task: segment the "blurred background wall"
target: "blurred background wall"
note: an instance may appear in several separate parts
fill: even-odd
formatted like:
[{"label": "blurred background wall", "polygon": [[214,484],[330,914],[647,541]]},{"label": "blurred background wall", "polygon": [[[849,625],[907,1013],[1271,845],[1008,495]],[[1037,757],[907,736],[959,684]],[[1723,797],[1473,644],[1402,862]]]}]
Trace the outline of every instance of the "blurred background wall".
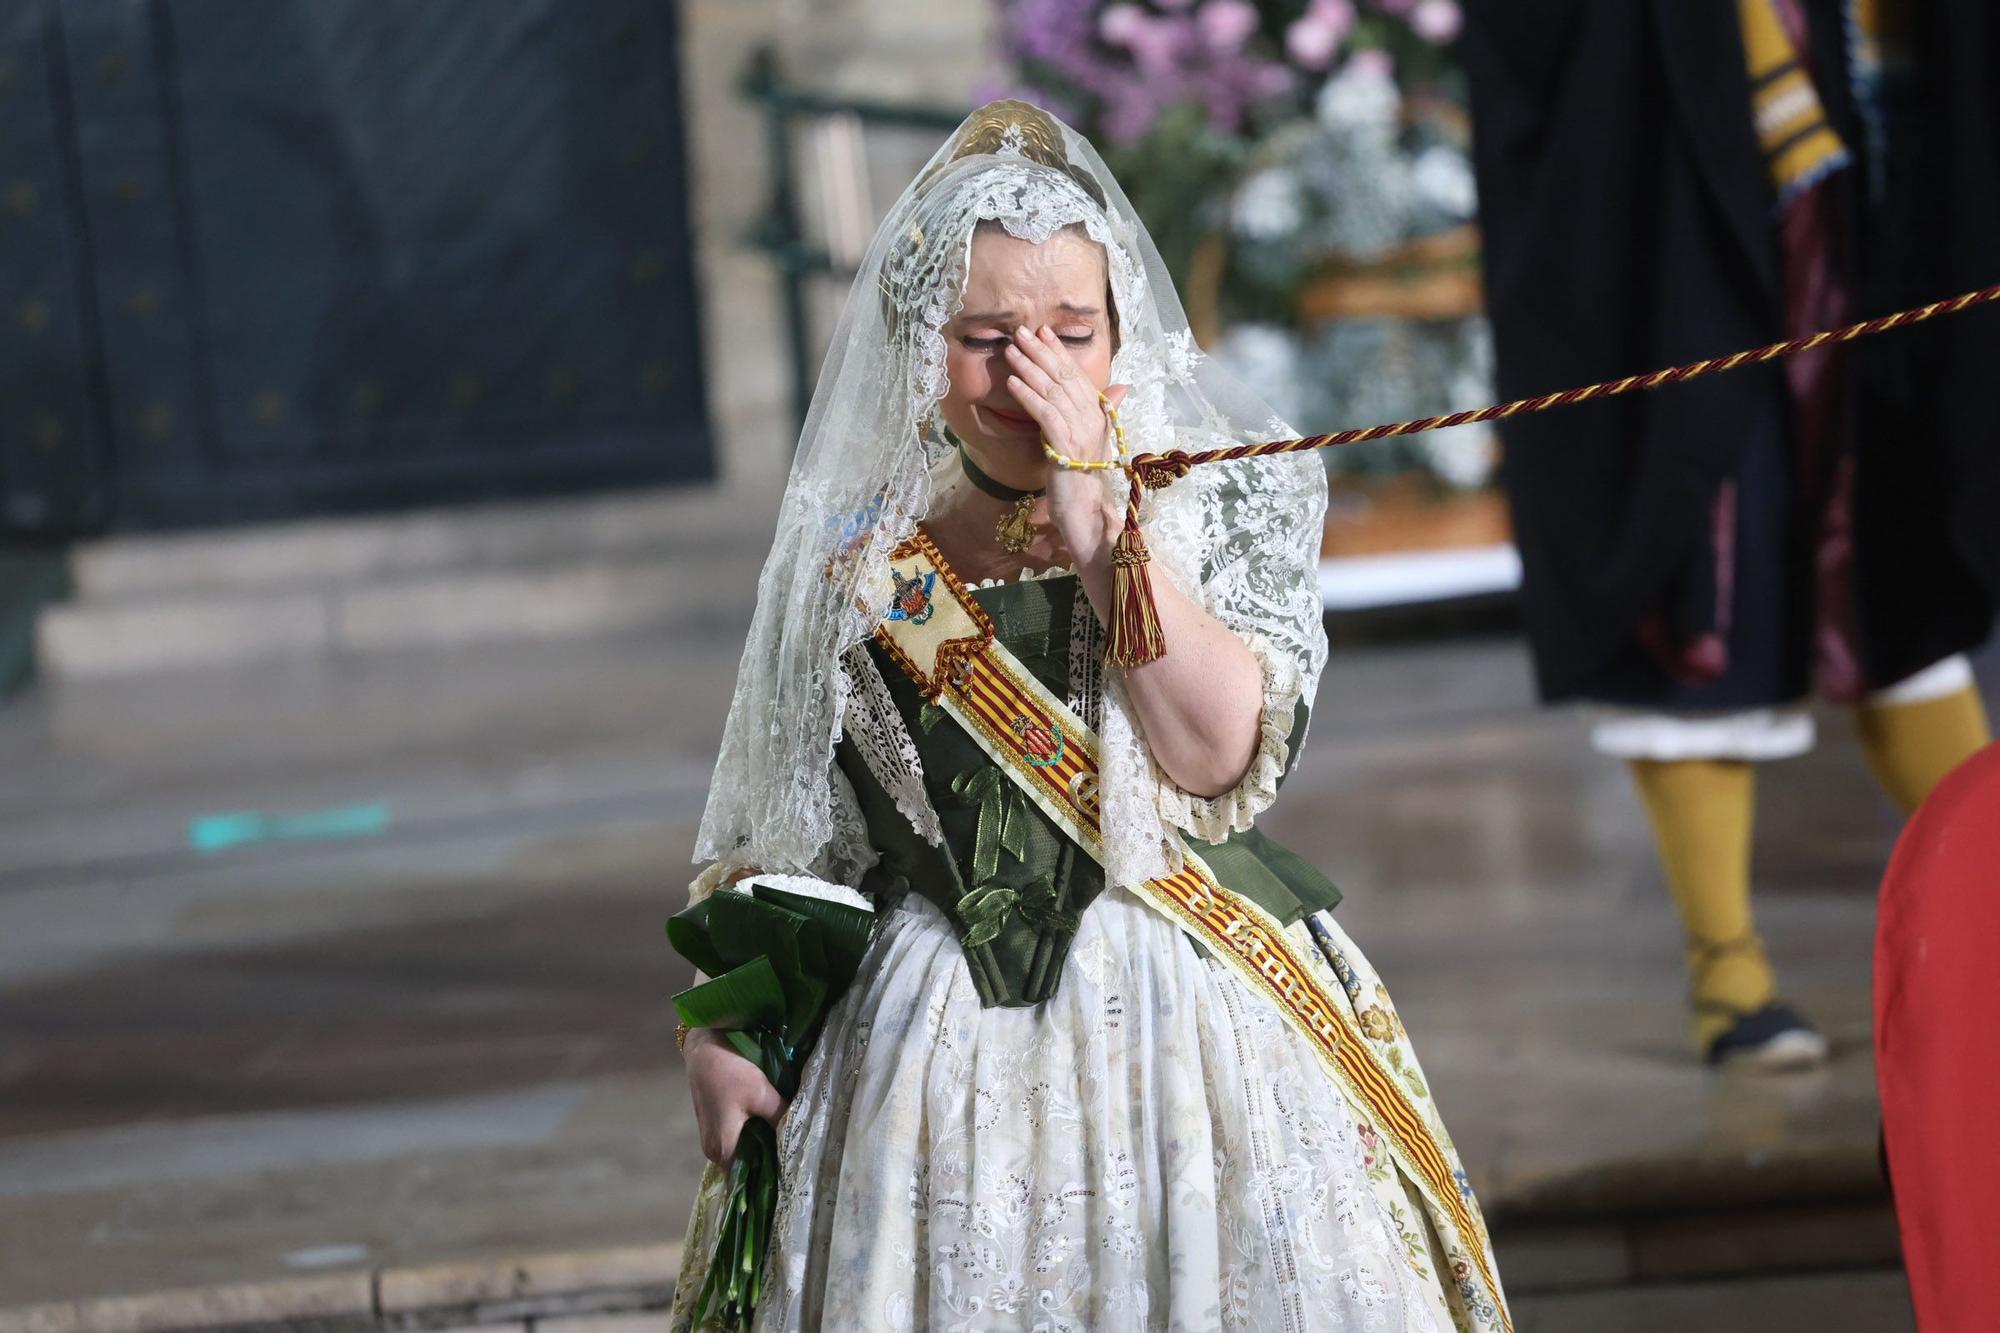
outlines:
[{"label": "blurred background wall", "polygon": [[690,250],[677,16],[660,4],[531,0],[417,6],[330,2],[135,4],[73,0],[8,6],[0,41],[8,108],[0,158],[7,194],[4,278],[15,307],[0,354],[6,425],[0,514],[13,532],[53,534],[215,524],[700,478],[713,473]]}]

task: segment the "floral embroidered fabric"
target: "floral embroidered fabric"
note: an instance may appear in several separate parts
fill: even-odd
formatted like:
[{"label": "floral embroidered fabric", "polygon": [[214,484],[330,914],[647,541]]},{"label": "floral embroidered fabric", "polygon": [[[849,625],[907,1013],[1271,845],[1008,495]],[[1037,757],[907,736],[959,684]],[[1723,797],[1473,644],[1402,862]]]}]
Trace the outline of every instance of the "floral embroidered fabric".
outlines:
[{"label": "floral embroidered fabric", "polygon": [[[1122,890],[1109,890],[1087,912],[1054,999],[1033,1009],[980,1008],[946,918],[918,896],[887,920],[851,992],[836,1009],[780,1131],[782,1187],[759,1329],[1028,1330],[1340,1330],[1344,1333],[1492,1333],[1500,1316],[1460,1275],[1468,1256],[1446,1252],[1377,1132],[1331,1089],[1306,1043],[1220,963],[1200,957],[1172,925]],[[1435,1127],[1428,1088],[1387,993],[1361,954],[1325,913],[1313,919],[1339,963],[1319,951],[1303,921],[1290,933]],[[690,1227],[681,1291],[699,1283],[722,1177],[711,1171]]]}]

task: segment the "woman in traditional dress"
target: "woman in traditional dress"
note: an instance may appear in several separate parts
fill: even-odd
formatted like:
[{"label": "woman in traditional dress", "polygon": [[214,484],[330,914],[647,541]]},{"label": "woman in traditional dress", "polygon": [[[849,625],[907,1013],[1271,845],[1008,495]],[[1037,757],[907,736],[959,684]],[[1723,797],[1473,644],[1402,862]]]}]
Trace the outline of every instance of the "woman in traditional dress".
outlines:
[{"label": "woman in traditional dress", "polygon": [[[1483,1223],[1386,989],[1329,914],[1339,895],[1320,873],[1255,829],[1298,753],[1326,649],[1315,577],[1326,480],[1310,454],[1206,466],[1149,495],[1142,514],[1164,656],[1139,666],[1106,665],[1123,478],[1051,463],[1288,437],[1292,428],[1200,354],[1151,240],[1089,143],[1034,106],[1000,101],[972,114],[891,210],[865,259],[820,376],[760,592],[700,840],[695,898],[752,875],[790,890],[863,898],[879,919],[856,982],[831,1012],[789,1108],[753,1066],[704,1029],[684,1046],[705,1153],[726,1163],[747,1116],[778,1120],[781,1186],[757,1328],[1495,1330],[1509,1327]],[[711,1249],[724,1176],[711,1166],[690,1222],[675,1323],[684,1328]]]}]

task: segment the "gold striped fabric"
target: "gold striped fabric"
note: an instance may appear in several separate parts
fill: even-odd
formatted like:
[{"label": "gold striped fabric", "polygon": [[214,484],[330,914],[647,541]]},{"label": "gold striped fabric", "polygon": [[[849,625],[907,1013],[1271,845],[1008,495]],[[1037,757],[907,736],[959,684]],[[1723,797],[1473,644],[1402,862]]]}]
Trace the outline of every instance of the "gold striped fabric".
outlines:
[{"label": "gold striped fabric", "polygon": [[1751,85],[1753,118],[1769,176],[1781,207],[1809,185],[1852,162],[1850,151],[1827,120],[1822,102],[1775,7],[1775,0],[1738,0],[1738,15]]}]

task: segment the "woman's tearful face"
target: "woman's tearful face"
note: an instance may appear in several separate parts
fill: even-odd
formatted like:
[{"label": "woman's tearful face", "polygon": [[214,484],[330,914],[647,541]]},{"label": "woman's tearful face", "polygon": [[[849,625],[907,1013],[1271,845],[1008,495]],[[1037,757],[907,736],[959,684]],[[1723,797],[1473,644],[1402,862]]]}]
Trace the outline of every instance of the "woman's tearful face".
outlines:
[{"label": "woman's tearful face", "polygon": [[1090,382],[1101,391],[1110,381],[1116,327],[1110,308],[1106,262],[1102,247],[1074,231],[1059,232],[1041,244],[1019,239],[996,227],[982,227],[973,238],[962,313],[944,327],[949,385],[937,408],[941,417],[987,471],[1000,478],[1027,476],[1032,487],[1043,468],[1039,428],[1009,393],[1006,350],[1017,327],[1050,327]]}]

